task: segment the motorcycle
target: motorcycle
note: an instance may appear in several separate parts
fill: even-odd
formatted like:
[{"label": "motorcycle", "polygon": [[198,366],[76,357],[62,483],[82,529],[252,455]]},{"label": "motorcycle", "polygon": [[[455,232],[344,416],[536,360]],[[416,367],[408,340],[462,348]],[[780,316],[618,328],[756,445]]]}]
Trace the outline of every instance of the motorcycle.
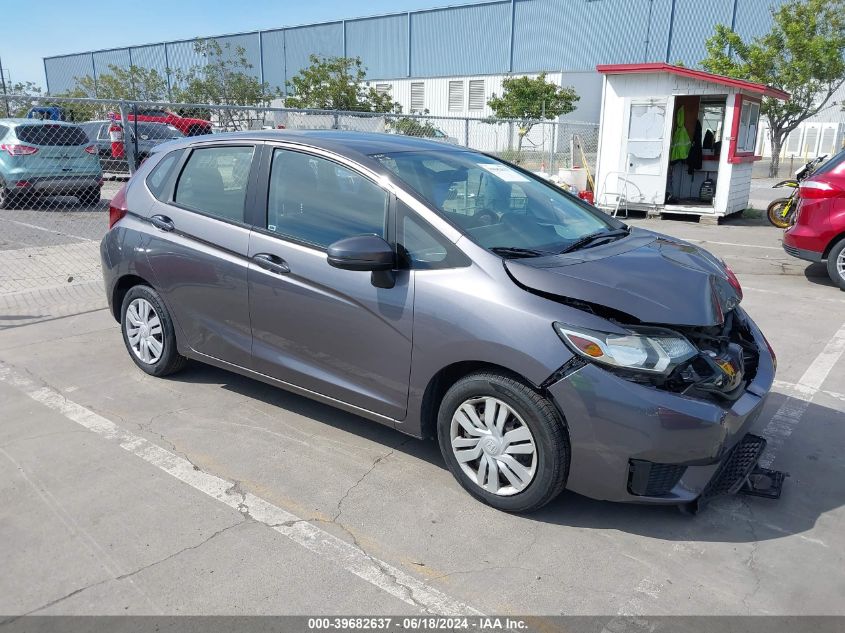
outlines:
[{"label": "motorcycle", "polygon": [[775,184],[773,188],[787,187],[794,189],[788,197],[774,200],[767,208],[767,217],[771,224],[779,228],[785,229],[791,225],[796,210],[798,206],[797,196],[800,183],[812,174],[827,158],[827,153],[810,161],[795,172],[795,178],[784,180]]}]

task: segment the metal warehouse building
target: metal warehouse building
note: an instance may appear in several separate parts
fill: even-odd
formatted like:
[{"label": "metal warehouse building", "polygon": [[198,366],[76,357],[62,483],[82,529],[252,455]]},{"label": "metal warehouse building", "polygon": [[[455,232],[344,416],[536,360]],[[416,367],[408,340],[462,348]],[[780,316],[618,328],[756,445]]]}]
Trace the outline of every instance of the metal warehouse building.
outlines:
[{"label": "metal warehouse building", "polygon": [[[577,110],[566,117],[570,120],[598,122],[601,82],[595,65],[662,61],[696,67],[705,55],[705,42],[718,22],[733,27],[744,39],[765,33],[771,27],[771,10],[784,0],[501,0],[229,35],[213,36],[222,46],[243,47],[256,77],[284,91],[286,82],[308,64],[309,55],[360,57],[367,69],[367,78],[378,90],[390,90],[405,112],[426,110],[433,115],[485,117],[491,114],[486,102],[492,93],[501,91],[501,81],[506,75],[548,72],[552,81],[574,86],[581,97]],[[191,39],[44,58],[48,92],[58,94],[75,87],[75,78],[109,73],[109,65],[153,67],[165,75],[167,69],[188,68],[200,62]],[[841,141],[844,126],[838,122],[814,131],[814,153],[824,140],[832,147]]]}]

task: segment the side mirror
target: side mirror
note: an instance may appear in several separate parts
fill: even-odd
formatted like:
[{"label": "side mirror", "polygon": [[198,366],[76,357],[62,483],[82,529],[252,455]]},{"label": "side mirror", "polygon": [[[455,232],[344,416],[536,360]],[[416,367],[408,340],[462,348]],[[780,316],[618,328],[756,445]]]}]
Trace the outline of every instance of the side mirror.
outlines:
[{"label": "side mirror", "polygon": [[341,239],[333,243],[328,247],[327,256],[328,263],[332,266],[341,269],[357,271],[389,271],[395,268],[395,254],[393,248],[383,239],[375,235],[361,235]]}]

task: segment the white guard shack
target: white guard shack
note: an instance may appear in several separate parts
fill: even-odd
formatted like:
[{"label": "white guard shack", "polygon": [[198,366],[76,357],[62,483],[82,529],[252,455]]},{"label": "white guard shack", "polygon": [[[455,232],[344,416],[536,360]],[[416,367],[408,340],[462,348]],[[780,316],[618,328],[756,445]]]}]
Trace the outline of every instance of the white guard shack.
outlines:
[{"label": "white guard shack", "polygon": [[749,199],[753,162],[760,159],[756,145],[762,96],[789,100],[789,94],[767,86],[662,63],[599,65],[596,70],[604,75],[595,183],[595,201],[598,206],[615,214],[629,209],[645,211],[651,214],[682,213],[719,218],[746,209]]}]

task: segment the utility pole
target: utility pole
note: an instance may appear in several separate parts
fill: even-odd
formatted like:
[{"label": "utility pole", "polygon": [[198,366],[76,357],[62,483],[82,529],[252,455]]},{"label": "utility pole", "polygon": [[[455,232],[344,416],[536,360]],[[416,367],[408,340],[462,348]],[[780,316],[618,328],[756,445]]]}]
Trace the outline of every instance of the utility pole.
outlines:
[{"label": "utility pole", "polygon": [[6,118],[10,117],[10,112],[6,81],[4,71],[2,64],[2,60],[0,58],[0,84],[2,84],[2,91],[5,104]]}]

